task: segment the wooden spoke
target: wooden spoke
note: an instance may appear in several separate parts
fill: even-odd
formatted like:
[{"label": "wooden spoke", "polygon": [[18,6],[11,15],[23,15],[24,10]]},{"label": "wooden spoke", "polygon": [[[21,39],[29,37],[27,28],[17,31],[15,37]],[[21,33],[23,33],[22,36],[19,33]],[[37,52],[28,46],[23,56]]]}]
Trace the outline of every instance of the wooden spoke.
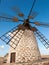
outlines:
[{"label": "wooden spoke", "polygon": [[13,22],[19,22],[19,21],[23,22],[23,20],[19,20],[17,17],[13,17],[9,18],[11,17],[0,16],[0,19],[11,20]]},{"label": "wooden spoke", "polygon": [[30,10],[28,17],[28,19],[30,15],[35,4],[36,0],[34,0],[34,1]]},{"label": "wooden spoke", "polygon": [[38,26],[49,26],[49,24],[44,23],[46,24],[38,22],[37,22],[29,22]]},{"label": "wooden spoke", "polygon": [[2,18],[9,19],[13,19],[6,16],[0,16],[0,20]]},{"label": "wooden spoke", "polygon": [[30,19],[34,19],[38,14],[38,12],[34,11],[33,10],[28,18]]}]

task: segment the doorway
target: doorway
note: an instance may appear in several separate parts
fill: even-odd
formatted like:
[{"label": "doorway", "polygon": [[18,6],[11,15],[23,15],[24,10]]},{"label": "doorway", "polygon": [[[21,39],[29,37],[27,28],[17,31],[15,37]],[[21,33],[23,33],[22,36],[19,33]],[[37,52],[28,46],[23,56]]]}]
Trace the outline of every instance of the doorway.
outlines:
[{"label": "doorway", "polygon": [[10,63],[15,63],[15,57],[16,53],[11,53]]}]

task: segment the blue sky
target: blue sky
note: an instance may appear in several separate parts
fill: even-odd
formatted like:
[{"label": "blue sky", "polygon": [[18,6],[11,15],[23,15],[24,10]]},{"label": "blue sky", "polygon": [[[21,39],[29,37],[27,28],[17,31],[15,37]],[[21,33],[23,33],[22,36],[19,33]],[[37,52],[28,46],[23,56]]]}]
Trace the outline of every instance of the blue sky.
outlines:
[{"label": "blue sky", "polygon": [[[12,8],[13,6],[18,7],[19,7],[21,12],[23,12],[25,16],[23,17],[26,18],[27,18],[28,15],[33,2],[33,0],[1,0],[0,7],[0,15],[5,15],[6,16],[7,15],[9,17],[17,16],[17,13],[12,10]],[[32,22],[37,21],[38,21],[42,23],[49,23],[49,0],[36,0],[35,7],[34,5],[33,11],[34,11],[38,12],[38,16],[33,20],[31,20]],[[7,20],[4,21],[3,19],[2,22],[0,18],[0,36],[7,32],[8,31],[12,28],[21,23],[21,22],[16,23],[12,22],[8,21],[10,22],[6,22]],[[0,56],[4,56],[9,50],[9,46],[5,44],[5,43],[0,40]],[[39,30],[42,34],[43,33],[46,38],[49,39],[49,27],[41,27],[43,26],[40,27],[36,26]],[[39,40],[37,40],[38,44],[41,54],[49,54],[49,49],[45,49],[45,48]],[[31,25],[33,26],[32,23]]]}]

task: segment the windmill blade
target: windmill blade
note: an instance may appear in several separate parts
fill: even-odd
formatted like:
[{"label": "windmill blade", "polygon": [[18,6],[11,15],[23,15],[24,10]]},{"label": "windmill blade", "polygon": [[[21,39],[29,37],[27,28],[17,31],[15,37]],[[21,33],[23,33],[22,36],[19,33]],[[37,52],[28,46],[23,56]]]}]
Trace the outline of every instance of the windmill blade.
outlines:
[{"label": "windmill blade", "polygon": [[18,14],[19,12],[20,14],[20,9],[18,7],[14,6],[10,8],[14,11],[14,12]]},{"label": "windmill blade", "polygon": [[31,27],[31,29],[33,32],[37,31],[37,28],[35,27]]},{"label": "windmill blade", "polygon": [[37,26],[49,26],[49,24],[44,23],[46,24],[38,22],[37,22],[29,22],[36,25]]},{"label": "windmill blade", "polygon": [[19,13],[18,16],[23,17],[24,17],[24,14],[23,13]]},{"label": "windmill blade", "polygon": [[28,19],[30,15],[35,4],[36,0],[34,0],[34,1],[30,10],[29,14],[28,15]]},{"label": "windmill blade", "polygon": [[5,16],[0,16],[0,20],[2,18],[8,19],[12,19],[13,18],[9,18]]},{"label": "windmill blade", "polygon": [[31,12],[30,16],[27,18],[31,19],[34,19],[38,14],[38,13],[34,11],[32,12]]},{"label": "windmill blade", "polygon": [[38,29],[34,32],[37,37],[42,43],[47,50],[49,47],[49,40],[47,39],[46,38]]},{"label": "windmill blade", "polygon": [[14,6],[15,7],[10,8],[16,13],[18,13],[16,14],[20,17],[24,17],[24,15],[20,10],[19,8]]},{"label": "windmill blade", "polygon": [[0,16],[0,19],[12,20],[10,21],[15,22],[24,21],[22,20],[17,19],[19,18],[14,17],[8,18],[10,17]]},{"label": "windmill blade", "polygon": [[16,48],[20,40],[22,35],[24,32],[23,30],[15,28],[17,27],[19,26],[17,26],[15,27],[11,30],[6,33],[0,37],[1,40],[5,42],[5,43],[9,45],[14,49]]},{"label": "windmill blade", "polygon": [[[11,29],[11,30],[7,32],[3,35],[0,37],[0,39],[6,43],[7,44],[8,43],[11,38],[12,40],[12,37],[16,34],[14,33],[13,32],[18,29],[16,28],[19,26],[15,26],[15,27]],[[12,32],[12,36],[11,34]]]},{"label": "windmill blade", "polygon": [[[17,30],[14,32],[12,33],[16,33],[15,32],[17,33],[14,35],[13,36],[7,43],[8,45],[8,42],[12,48],[13,46],[14,50],[18,45],[20,40],[21,39],[24,32],[24,31],[20,29],[19,31],[18,29],[18,32],[16,32]],[[9,43],[9,42],[10,42],[11,43]]]},{"label": "windmill blade", "polygon": [[11,19],[16,22],[20,21],[17,19],[19,18],[14,17]]},{"label": "windmill blade", "polygon": [[13,17],[8,13],[4,12],[0,12],[0,16],[11,17]]}]

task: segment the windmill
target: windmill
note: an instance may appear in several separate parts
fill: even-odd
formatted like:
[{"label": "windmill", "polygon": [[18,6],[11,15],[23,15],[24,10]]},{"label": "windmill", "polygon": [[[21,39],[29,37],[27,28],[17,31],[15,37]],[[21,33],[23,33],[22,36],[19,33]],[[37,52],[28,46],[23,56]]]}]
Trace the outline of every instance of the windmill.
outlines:
[{"label": "windmill", "polygon": [[[3,35],[0,37],[0,39],[4,41],[6,44],[10,45],[10,50],[7,62],[10,62],[8,63],[13,62],[27,62],[31,61],[40,60],[41,58],[37,43],[35,35],[36,36],[37,36],[42,43],[45,47],[45,48],[49,48],[49,43],[47,42],[49,42],[47,38],[46,40],[46,37],[35,27],[33,27],[29,24],[32,23],[32,25],[41,26],[49,26],[48,24],[46,24],[38,22],[31,22],[30,19],[32,19],[33,20],[36,16],[37,15],[34,11],[33,13],[32,10],[36,1],[37,0],[34,0],[34,1],[31,8],[27,18],[23,20],[20,20],[16,17],[10,17],[12,18],[4,16],[0,16],[0,19],[4,19],[7,20],[7,19],[12,21],[13,22],[20,22],[18,21],[23,22],[23,24],[19,24],[19,25],[14,27],[14,28],[7,32]],[[24,16],[24,14],[22,13],[18,13],[18,16],[23,18]],[[16,11],[18,11],[18,9],[14,8],[12,8]],[[31,16],[31,14],[32,14],[32,15]]]}]

